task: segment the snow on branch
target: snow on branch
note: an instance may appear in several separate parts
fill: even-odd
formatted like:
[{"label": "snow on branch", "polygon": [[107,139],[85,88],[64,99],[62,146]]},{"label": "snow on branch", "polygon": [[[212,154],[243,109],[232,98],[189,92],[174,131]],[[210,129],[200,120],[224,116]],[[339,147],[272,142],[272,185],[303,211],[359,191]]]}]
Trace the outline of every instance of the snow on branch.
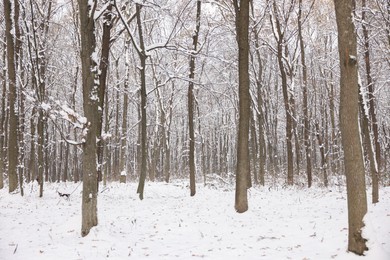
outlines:
[{"label": "snow on branch", "polygon": [[[66,142],[73,145],[80,145],[85,143],[85,136],[88,131],[88,122],[87,118],[81,115],[76,112],[71,108],[65,104],[61,104],[61,101],[49,99],[44,102],[39,102],[31,93],[23,92],[27,100],[31,101],[38,110],[43,111],[45,117],[51,120],[51,121],[56,128],[60,134],[62,139]],[[80,129],[81,131],[80,137],[81,141],[69,140],[69,133],[64,133],[63,129],[57,124],[58,120],[63,120],[72,125],[74,129]]]}]

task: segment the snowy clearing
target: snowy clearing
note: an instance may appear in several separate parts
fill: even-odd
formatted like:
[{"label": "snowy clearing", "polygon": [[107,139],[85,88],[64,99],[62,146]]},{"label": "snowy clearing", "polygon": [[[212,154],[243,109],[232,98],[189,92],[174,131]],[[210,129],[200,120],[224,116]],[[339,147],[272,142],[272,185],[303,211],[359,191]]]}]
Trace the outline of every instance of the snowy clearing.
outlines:
[{"label": "snowy clearing", "polygon": [[[345,188],[272,188],[266,187],[249,189],[249,211],[240,215],[234,211],[234,187],[226,188],[204,187],[198,183],[196,197],[190,197],[187,185],[176,183],[148,183],[145,188],[145,199],[140,201],[136,193],[136,183],[124,184],[112,183],[106,187],[100,187],[98,206],[99,225],[91,230],[90,234],[83,239],[80,234],[81,224],[81,185],[70,183],[46,184],[44,198],[38,198],[37,183],[26,187],[24,198],[17,194],[9,195],[6,189],[0,190],[0,259],[30,259],[146,259],[191,259],[195,258],[224,259],[357,259],[390,260],[390,187],[380,189],[380,203],[376,205],[369,204],[369,212],[365,218],[366,224],[364,233],[368,239],[369,250],[364,258],[346,252],[348,231]],[[68,201],[65,197],[59,197],[57,191],[64,193],[73,193]]]}]

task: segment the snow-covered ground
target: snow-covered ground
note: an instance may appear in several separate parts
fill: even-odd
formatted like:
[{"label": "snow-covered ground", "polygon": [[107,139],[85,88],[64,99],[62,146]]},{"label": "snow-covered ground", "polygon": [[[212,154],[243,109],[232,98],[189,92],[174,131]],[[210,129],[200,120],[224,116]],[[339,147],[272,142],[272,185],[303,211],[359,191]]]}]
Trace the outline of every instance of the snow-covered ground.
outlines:
[{"label": "snow-covered ground", "polygon": [[[9,195],[6,188],[0,191],[0,259],[8,260],[59,259],[69,260],[76,259],[186,259],[195,258],[218,259],[341,259],[355,259],[390,260],[390,187],[380,188],[381,202],[376,205],[369,204],[369,212],[365,218],[366,224],[364,234],[368,239],[369,250],[364,258],[346,252],[347,240],[347,225],[346,194],[344,188],[272,188],[266,187],[249,189],[249,211],[240,215],[234,211],[234,187],[204,187],[198,183],[196,197],[190,197],[187,184],[173,183],[148,183],[145,188],[145,199],[140,201],[135,192],[138,185],[113,183],[100,189],[98,200],[99,225],[91,230],[90,234],[84,238],[80,237],[81,219],[81,185],[70,183],[47,184],[43,198],[39,198],[36,184],[27,186],[25,198],[17,194]],[[69,200],[58,196],[56,191],[72,193]]]}]

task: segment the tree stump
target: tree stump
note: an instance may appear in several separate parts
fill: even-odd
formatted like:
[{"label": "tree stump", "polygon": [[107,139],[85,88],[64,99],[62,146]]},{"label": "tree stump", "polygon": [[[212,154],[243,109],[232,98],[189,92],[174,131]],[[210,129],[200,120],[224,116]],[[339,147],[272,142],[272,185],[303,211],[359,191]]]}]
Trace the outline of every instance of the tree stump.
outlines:
[{"label": "tree stump", "polygon": [[126,183],[126,173],[124,172],[122,172],[120,176],[120,183]]}]

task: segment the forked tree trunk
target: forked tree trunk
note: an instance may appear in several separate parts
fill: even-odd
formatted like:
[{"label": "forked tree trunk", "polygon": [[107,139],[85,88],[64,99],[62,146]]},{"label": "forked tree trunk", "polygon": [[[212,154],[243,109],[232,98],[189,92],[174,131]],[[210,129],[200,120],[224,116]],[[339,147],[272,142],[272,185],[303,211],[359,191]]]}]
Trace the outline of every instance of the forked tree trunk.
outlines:
[{"label": "forked tree trunk", "polygon": [[292,186],[294,182],[293,147],[292,143],[293,133],[293,112],[292,101],[293,99],[289,97],[289,94],[287,78],[287,74],[283,59],[284,53],[285,41],[280,19],[277,9],[277,5],[275,1],[273,3],[273,7],[275,19],[275,23],[277,34],[276,38],[277,40],[277,57],[279,68],[281,75],[282,85],[282,89],[286,119],[286,123],[285,132],[286,136],[287,168],[287,184]]},{"label": "forked tree trunk", "polygon": [[348,250],[362,256],[367,249],[366,244],[366,239],[362,237],[363,218],[367,211],[367,202],[365,186],[365,177],[362,150],[358,122],[358,78],[357,55],[357,40],[352,16],[353,0],[343,0],[345,1],[334,0],[338,33],[338,39],[340,66],[340,125],[343,149],[344,149],[345,170],[347,185],[348,219],[349,226],[348,245]]}]

